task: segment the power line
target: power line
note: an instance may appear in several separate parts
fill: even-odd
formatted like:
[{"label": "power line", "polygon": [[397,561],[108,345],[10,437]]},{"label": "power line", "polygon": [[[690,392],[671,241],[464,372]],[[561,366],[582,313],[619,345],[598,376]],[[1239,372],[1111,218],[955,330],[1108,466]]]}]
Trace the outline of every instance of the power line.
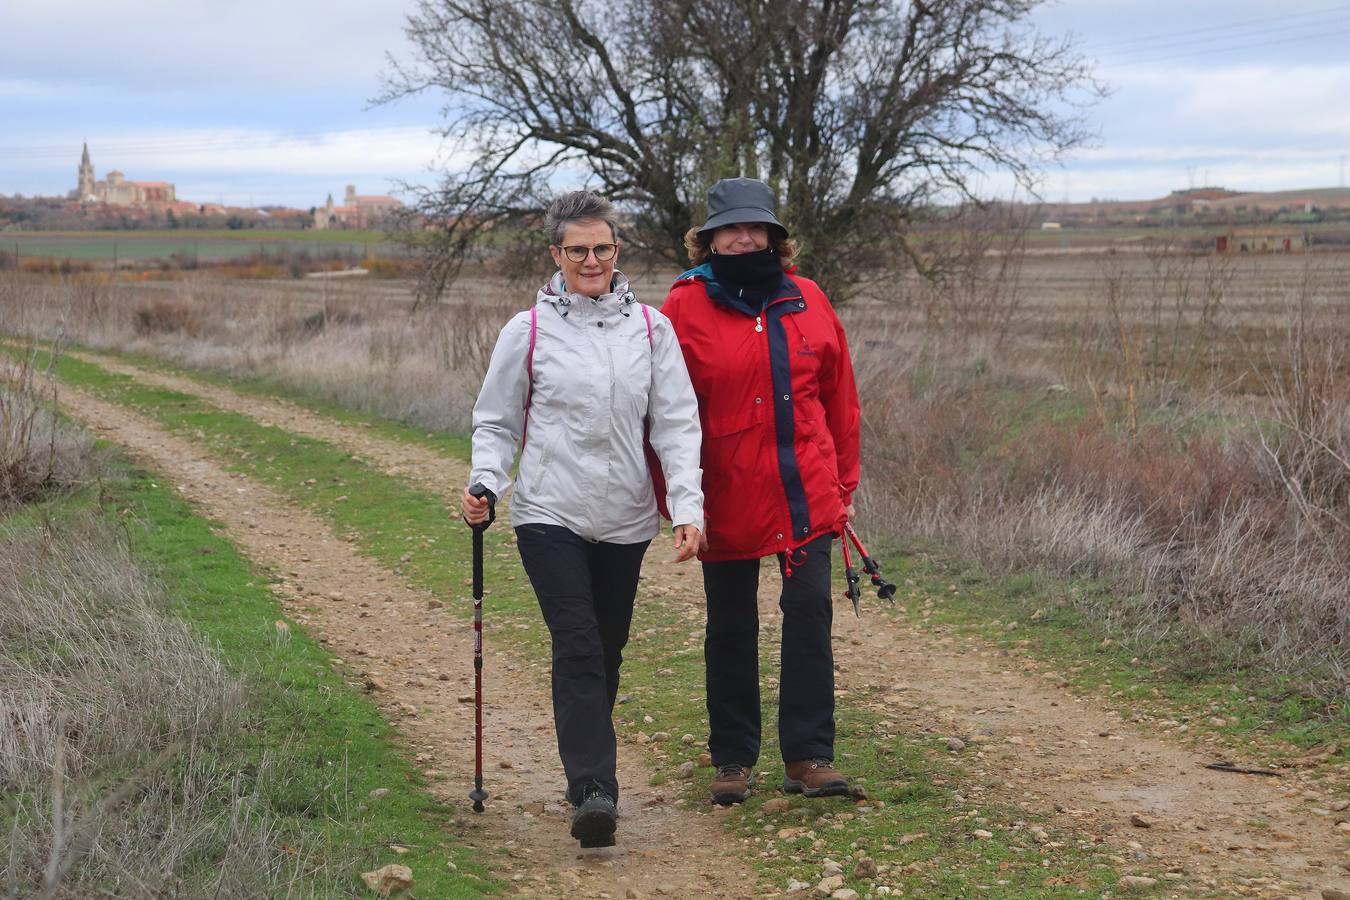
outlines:
[{"label": "power line", "polygon": [[1300,32],[1293,37],[1305,37],[1314,38],[1323,36],[1328,26],[1339,26],[1350,23],[1350,10],[1334,17],[1314,22],[1289,23],[1283,26],[1266,27],[1247,33],[1228,33],[1200,38],[1189,38],[1112,51],[1102,54],[1109,57],[1121,57],[1136,54],[1151,54],[1160,51],[1181,48],[1199,47],[1224,42],[1250,40],[1259,36],[1263,42],[1269,35],[1287,32]]},{"label": "power line", "polygon": [[1090,51],[1119,46],[1167,40],[1188,35],[1230,30],[1271,22],[1288,22],[1293,19],[1316,17],[1334,13],[1342,13],[1350,11],[1350,5],[1343,4],[1316,10],[1255,18],[1219,25],[1212,25],[1177,31],[1159,33],[1152,35],[1125,39],[1090,45],[1086,49]]},{"label": "power line", "polygon": [[1130,59],[1132,63],[1140,64],[1172,61],[1213,55],[1219,53],[1228,53],[1243,50],[1248,50],[1312,40],[1350,35],[1350,28],[1327,32],[1322,32],[1312,35],[1303,35],[1281,39],[1202,50],[1185,53]]}]

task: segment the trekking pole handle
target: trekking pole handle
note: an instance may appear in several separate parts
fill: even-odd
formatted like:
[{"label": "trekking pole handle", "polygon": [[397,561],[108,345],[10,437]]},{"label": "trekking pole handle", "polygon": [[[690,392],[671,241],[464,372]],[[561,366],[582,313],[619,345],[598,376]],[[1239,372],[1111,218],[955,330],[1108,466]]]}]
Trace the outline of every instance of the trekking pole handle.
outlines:
[{"label": "trekking pole handle", "polygon": [[897,592],[897,586],[882,577],[880,564],[875,561],[868,553],[850,522],[845,522],[846,537],[852,540],[860,555],[864,571],[870,578],[871,583],[877,588],[879,597],[892,603]]},{"label": "trekking pole handle", "polygon": [[495,521],[495,506],[497,499],[493,492],[480,483],[476,482],[468,488],[468,493],[475,498],[487,498],[489,513],[487,521],[478,524],[466,523],[479,532],[484,530]]}]

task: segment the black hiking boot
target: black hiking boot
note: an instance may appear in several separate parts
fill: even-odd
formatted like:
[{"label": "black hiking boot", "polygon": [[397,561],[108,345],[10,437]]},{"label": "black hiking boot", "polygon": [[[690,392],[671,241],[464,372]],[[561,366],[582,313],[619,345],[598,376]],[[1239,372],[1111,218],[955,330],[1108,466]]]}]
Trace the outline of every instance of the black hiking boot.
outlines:
[{"label": "black hiking boot", "polygon": [[615,845],[614,835],[616,830],[617,810],[615,800],[598,784],[592,784],[583,790],[583,800],[574,811],[571,822],[571,835],[579,841],[582,849],[610,847]]}]

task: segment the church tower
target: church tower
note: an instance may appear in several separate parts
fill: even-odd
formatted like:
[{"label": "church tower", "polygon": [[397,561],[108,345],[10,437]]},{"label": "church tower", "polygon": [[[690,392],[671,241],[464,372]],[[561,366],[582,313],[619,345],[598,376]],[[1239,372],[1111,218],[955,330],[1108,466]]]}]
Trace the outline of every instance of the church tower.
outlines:
[{"label": "church tower", "polygon": [[95,191],[95,180],[94,171],[86,142],[84,146],[78,176],[77,199],[82,202],[93,198]]}]

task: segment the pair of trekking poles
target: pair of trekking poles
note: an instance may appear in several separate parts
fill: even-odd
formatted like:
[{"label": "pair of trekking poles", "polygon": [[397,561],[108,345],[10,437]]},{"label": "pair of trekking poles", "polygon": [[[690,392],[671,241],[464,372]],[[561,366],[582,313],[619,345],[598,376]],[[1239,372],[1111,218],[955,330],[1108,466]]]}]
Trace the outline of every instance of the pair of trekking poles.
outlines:
[{"label": "pair of trekking poles", "polygon": [[860,557],[864,573],[868,576],[872,585],[877,589],[878,597],[893,604],[898,587],[881,576],[881,566],[868,552],[859,537],[851,522],[846,521],[841,543],[845,565],[846,597],[852,602],[856,617],[861,618],[860,607],[861,593],[859,587],[862,578],[853,567],[853,559],[850,550],[850,542],[855,546]]},{"label": "pair of trekking poles", "polygon": [[[468,489],[471,496],[488,498],[489,514],[485,522],[472,525],[472,584],[474,604],[475,738],[475,769],[474,788],[469,794],[474,812],[482,813],[489,795],[483,787],[482,764],[482,621],[484,546],[484,532],[495,519],[495,501],[490,492],[482,484],[475,484]],[[851,600],[856,615],[860,618],[860,576],[853,567],[850,542],[856,547],[862,563],[864,573],[868,575],[880,598],[893,602],[897,587],[881,576],[881,567],[868,553],[850,522],[846,522],[842,542],[847,587],[846,596]]]}]

